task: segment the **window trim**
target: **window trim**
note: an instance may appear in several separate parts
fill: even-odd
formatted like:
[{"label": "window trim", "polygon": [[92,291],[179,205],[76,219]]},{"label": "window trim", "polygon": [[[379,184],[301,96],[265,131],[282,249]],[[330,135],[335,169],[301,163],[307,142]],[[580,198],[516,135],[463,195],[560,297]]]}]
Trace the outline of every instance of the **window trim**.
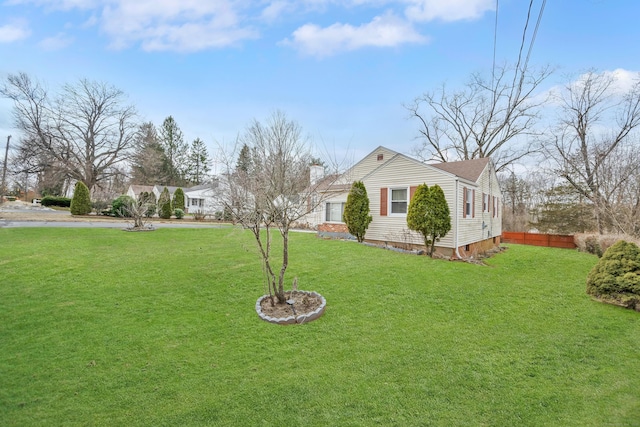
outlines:
[{"label": "window trim", "polygon": [[[324,219],[326,223],[337,223],[344,224],[343,220],[344,210],[346,202],[338,201],[326,201],[325,204],[324,215]],[[341,205],[340,214],[340,219],[339,221],[331,220],[328,218],[329,209],[329,205],[337,205],[335,204],[339,204]]]},{"label": "window trim", "polygon": [[[395,187],[388,187],[388,216],[393,216],[402,217],[407,215],[410,201],[410,186],[399,186]],[[404,201],[400,200],[393,201],[393,191],[400,191],[405,190],[406,197]],[[405,212],[401,213],[397,212],[393,212],[393,203],[406,203]]]},{"label": "window trim", "polygon": [[[468,187],[463,187],[463,198],[462,217],[466,219],[467,218],[475,218],[475,189]],[[469,205],[469,212],[466,210]]]},{"label": "window trim", "polygon": [[489,213],[491,208],[490,205],[490,196],[488,193],[484,193],[483,191],[483,213]]}]

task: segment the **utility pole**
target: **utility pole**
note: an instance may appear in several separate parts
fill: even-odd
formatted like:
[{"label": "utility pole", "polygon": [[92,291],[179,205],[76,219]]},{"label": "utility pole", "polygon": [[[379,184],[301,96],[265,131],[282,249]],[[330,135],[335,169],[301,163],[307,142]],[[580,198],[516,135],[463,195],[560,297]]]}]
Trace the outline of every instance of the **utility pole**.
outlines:
[{"label": "utility pole", "polygon": [[9,145],[10,143],[11,136],[10,134],[7,138],[7,140],[5,154],[3,166],[2,179],[0,185],[0,204],[3,203],[5,190],[6,176],[6,175],[8,160]]}]

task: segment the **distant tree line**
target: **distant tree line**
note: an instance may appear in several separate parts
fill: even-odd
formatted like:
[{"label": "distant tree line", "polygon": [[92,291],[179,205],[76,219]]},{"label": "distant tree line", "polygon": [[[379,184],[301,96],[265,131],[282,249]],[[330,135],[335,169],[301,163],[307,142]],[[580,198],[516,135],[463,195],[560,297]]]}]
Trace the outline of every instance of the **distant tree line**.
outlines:
[{"label": "distant tree line", "polygon": [[173,186],[199,185],[207,181],[211,170],[211,160],[205,143],[197,137],[190,145],[184,141],[183,133],[172,116],[167,117],[158,129],[150,122],[140,122],[136,108],[130,104],[122,91],[106,83],[83,79],[63,85],[58,91],[50,92],[45,85],[23,73],[9,74],[0,87],[0,95],[12,101],[14,126],[22,133],[12,147],[7,169],[8,175],[13,176],[14,192],[22,192],[33,186],[39,195],[64,195],[75,181],[84,183],[94,198],[108,199],[114,195],[122,193],[128,184],[153,184]]}]

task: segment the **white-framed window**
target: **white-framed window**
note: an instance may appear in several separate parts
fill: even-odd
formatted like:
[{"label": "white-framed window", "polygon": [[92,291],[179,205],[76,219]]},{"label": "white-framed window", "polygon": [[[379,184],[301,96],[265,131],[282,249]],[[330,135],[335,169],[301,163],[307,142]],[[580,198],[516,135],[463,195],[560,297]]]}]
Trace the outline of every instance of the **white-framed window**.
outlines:
[{"label": "white-framed window", "polygon": [[465,200],[464,213],[467,218],[471,218],[473,215],[473,190],[469,188],[466,188]]},{"label": "white-framed window", "polygon": [[198,199],[193,198],[189,200],[191,200],[191,206],[197,206],[198,204]]},{"label": "white-framed window", "polygon": [[490,210],[490,203],[489,198],[490,200],[490,196],[489,194],[483,193],[483,213],[489,212]]},{"label": "white-framed window", "polygon": [[391,202],[390,214],[407,214],[409,193],[408,188],[394,188],[390,189],[391,197],[390,196]]},{"label": "white-framed window", "polygon": [[345,203],[343,202],[327,202],[326,204],[325,217],[326,222],[343,222],[343,215]]}]

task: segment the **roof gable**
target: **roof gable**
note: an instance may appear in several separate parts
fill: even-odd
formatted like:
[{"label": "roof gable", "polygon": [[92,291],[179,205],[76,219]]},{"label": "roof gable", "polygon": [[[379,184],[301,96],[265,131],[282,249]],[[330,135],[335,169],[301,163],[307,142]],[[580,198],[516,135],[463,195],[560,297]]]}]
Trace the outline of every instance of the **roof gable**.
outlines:
[{"label": "roof gable", "polygon": [[133,184],[129,186],[131,187],[130,188],[133,193],[137,195],[144,192],[152,192],[153,190],[153,186],[147,185],[137,185]]},{"label": "roof gable", "polygon": [[489,157],[468,160],[430,164],[433,167],[452,174],[470,181],[477,182],[490,161]]},{"label": "roof gable", "polygon": [[350,184],[355,181],[361,180],[365,176],[391,159],[398,153],[383,146],[379,146],[368,154],[342,174],[342,179],[339,179],[337,183],[344,184]]}]

